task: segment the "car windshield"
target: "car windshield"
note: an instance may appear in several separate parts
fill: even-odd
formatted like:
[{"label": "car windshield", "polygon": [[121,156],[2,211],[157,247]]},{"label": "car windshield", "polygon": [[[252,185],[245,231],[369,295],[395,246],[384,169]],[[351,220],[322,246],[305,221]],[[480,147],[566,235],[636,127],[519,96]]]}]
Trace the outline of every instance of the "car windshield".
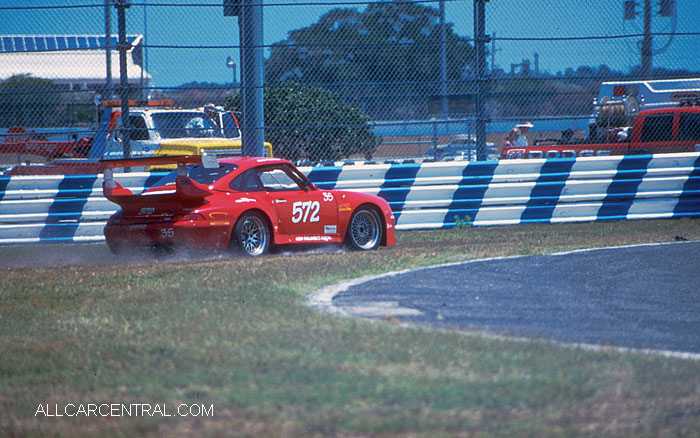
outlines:
[{"label": "car windshield", "polygon": [[215,137],[223,137],[221,130],[211,118],[202,112],[193,111],[191,112],[174,111],[172,112],[161,112],[152,114],[153,122],[157,131],[162,139],[181,138],[185,138],[194,137],[198,138]]},{"label": "car windshield", "polygon": [[[196,182],[204,185],[208,185],[216,181],[222,177],[238,168],[237,165],[229,163],[220,163],[218,168],[206,168],[200,164],[187,166],[188,174],[188,178],[189,178]],[[176,184],[175,183],[177,176],[177,170],[176,170],[169,173],[156,182],[152,187],[159,187]]]}]

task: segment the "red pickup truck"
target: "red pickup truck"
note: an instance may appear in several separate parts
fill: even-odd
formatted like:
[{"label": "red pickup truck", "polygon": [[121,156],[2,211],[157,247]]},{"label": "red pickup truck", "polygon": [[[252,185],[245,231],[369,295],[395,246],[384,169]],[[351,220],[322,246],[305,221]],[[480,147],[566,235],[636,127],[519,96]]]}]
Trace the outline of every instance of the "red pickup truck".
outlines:
[{"label": "red pickup truck", "polygon": [[635,117],[631,127],[607,129],[593,127],[588,137],[582,138],[567,138],[563,135],[561,140],[540,141],[526,147],[514,147],[506,144],[501,151],[500,159],[531,158],[568,158],[586,156],[595,156],[692,152],[700,152],[700,106],[680,106],[669,108],[642,111]]}]

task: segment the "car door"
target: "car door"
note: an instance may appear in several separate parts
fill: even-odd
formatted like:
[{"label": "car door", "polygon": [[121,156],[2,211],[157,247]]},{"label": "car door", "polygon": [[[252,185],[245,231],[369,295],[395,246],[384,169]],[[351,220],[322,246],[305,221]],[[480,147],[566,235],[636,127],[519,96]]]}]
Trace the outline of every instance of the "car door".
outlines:
[{"label": "car door", "polygon": [[331,191],[322,191],[306,185],[306,180],[292,170],[290,165],[283,164],[269,166],[264,166],[256,169],[264,190],[268,193],[272,204],[278,215],[280,232],[291,236],[293,241],[302,242],[320,242],[330,240],[338,234],[336,201]]}]

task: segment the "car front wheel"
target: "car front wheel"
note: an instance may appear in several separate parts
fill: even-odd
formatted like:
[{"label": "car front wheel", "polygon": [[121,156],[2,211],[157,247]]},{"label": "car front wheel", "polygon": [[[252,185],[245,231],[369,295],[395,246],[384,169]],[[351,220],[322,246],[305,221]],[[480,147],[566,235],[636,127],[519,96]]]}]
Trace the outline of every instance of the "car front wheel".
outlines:
[{"label": "car front wheel", "polygon": [[382,237],[382,223],[378,214],[374,209],[368,207],[364,207],[357,210],[353,215],[350,221],[347,233],[347,241],[352,250],[371,250],[378,247]]},{"label": "car front wheel", "polygon": [[234,236],[239,247],[245,255],[255,257],[263,255],[268,251],[270,244],[270,230],[264,217],[258,213],[254,212],[250,212],[243,215],[236,224],[234,231]]}]

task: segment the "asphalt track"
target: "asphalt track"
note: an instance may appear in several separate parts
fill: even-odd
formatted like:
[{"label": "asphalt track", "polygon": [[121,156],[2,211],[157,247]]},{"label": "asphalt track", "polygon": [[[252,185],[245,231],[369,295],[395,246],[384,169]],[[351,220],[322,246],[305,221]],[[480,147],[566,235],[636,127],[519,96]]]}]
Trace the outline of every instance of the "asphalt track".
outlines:
[{"label": "asphalt track", "polygon": [[516,337],[536,338],[565,343],[609,346],[669,352],[700,353],[700,241],[673,244],[651,245],[591,250],[551,255],[486,260],[404,272],[346,285],[316,297],[316,305],[326,300],[329,307],[342,314],[370,318],[381,318],[390,315],[405,321],[434,327],[483,332]]}]

